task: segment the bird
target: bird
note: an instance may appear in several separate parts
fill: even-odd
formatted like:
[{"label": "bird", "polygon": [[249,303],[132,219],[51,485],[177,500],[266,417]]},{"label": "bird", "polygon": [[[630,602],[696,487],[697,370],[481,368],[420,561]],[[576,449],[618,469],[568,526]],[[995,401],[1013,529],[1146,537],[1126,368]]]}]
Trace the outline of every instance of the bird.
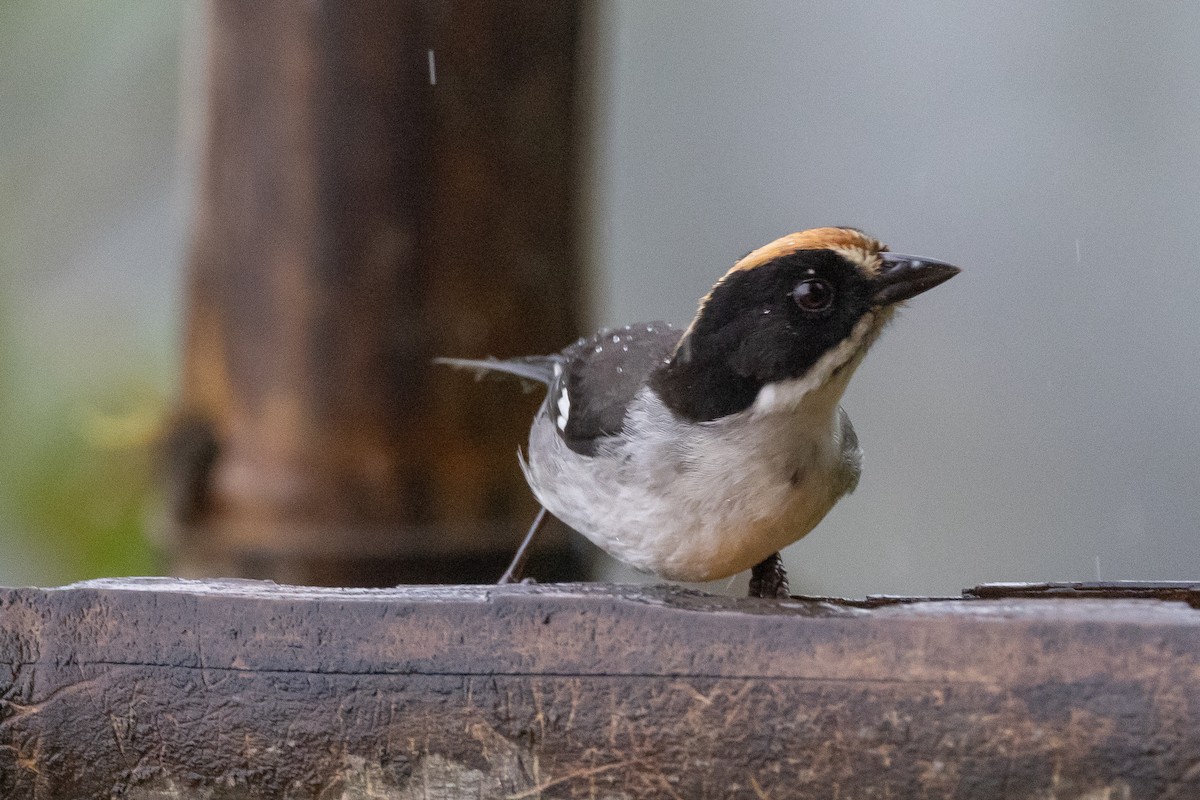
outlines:
[{"label": "bird", "polygon": [[626,565],[669,580],[704,583],[751,570],[750,596],[787,598],[791,589],[778,551],[806,536],[859,481],[863,455],[851,421],[840,402],[849,381],[899,305],[959,274],[959,268],[941,261],[896,253],[855,227],[821,227],[785,235],[743,256],[711,287],[686,329],[659,321],[602,330],[555,353],[502,360],[443,358],[438,362],[484,375],[494,373],[546,385],[547,393],[532,422],[526,456],[517,451],[520,467],[541,508],[500,583],[521,580],[528,550],[548,512]]}]

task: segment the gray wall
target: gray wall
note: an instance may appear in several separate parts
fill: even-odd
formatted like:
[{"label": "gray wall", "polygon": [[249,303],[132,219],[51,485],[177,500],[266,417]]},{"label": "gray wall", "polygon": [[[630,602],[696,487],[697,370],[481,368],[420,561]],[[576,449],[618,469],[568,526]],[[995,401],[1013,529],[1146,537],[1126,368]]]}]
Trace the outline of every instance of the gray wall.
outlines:
[{"label": "gray wall", "polygon": [[956,280],[913,302],[872,351],[844,399],[866,451],[863,481],[808,538],[785,552],[797,590],[816,593],[957,592],[962,586],[992,580],[1200,578],[1198,463],[1200,459],[1199,273],[1195,267],[1200,198],[1200,3],[1004,2],[712,2],[627,0],[598,8],[588,243],[600,275],[594,291],[597,324],[660,318],[685,322],[712,281],[744,252],[788,231],[825,224],[854,224],[898,250],[945,259],[966,269]]}]

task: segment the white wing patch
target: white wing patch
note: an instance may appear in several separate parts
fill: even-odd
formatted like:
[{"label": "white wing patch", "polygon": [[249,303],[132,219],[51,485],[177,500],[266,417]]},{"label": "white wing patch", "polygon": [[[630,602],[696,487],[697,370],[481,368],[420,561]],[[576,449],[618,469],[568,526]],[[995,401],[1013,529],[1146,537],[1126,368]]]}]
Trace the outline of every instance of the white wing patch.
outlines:
[{"label": "white wing patch", "polygon": [[570,400],[567,387],[564,383],[557,403],[558,417],[556,424],[560,431],[565,431],[568,421],[570,409]]}]

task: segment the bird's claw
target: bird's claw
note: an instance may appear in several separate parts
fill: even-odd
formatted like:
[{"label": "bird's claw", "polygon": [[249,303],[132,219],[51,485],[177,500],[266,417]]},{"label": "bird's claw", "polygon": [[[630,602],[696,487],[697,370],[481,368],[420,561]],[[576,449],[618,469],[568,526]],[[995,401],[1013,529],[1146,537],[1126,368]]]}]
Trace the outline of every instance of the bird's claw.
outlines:
[{"label": "bird's claw", "polygon": [[752,568],[749,589],[749,597],[783,599],[790,597],[790,590],[786,570],[783,565],[780,555],[776,552]]}]

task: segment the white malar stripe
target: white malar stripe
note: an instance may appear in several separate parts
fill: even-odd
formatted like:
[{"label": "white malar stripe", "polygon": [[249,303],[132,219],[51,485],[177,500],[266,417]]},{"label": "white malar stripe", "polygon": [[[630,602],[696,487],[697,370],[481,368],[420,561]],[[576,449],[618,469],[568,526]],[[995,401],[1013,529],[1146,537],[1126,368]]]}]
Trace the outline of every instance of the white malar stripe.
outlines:
[{"label": "white malar stripe", "polygon": [[831,350],[824,354],[803,377],[766,384],[760,390],[751,408],[751,414],[756,415],[796,409],[804,397],[826,385],[835,369],[849,361],[859,353],[875,322],[875,315],[868,311],[855,325],[850,335]]}]

